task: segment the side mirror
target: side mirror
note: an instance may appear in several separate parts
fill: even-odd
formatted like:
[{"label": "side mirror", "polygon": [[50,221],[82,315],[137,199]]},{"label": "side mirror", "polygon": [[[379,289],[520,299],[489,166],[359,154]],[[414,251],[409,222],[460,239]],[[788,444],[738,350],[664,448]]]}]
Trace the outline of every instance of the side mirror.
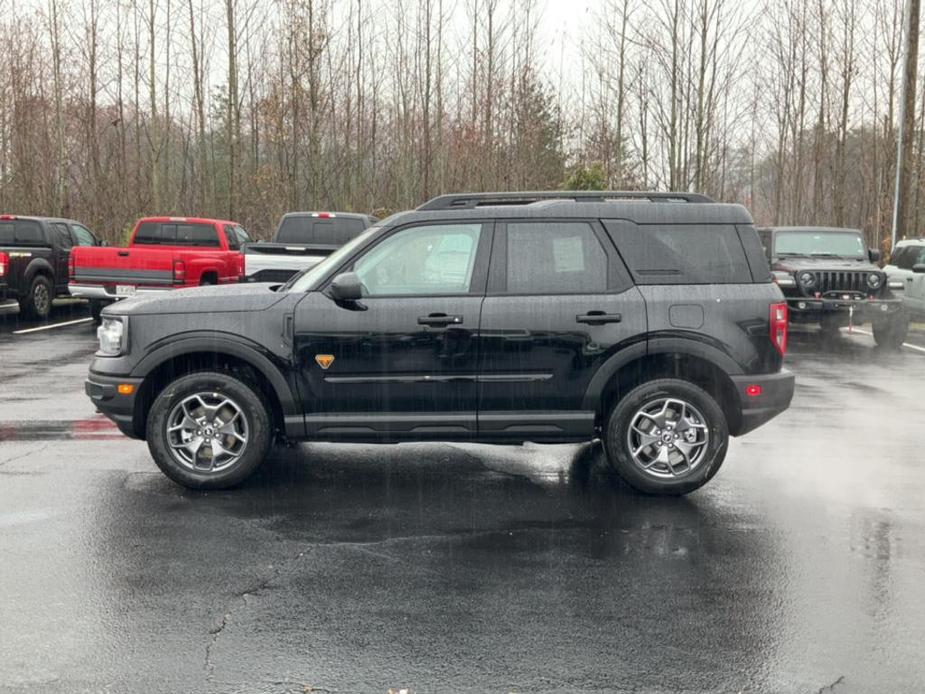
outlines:
[{"label": "side mirror", "polygon": [[98,242],[98,246],[103,247],[105,247],[109,245],[107,241],[105,240],[99,240]]},{"label": "side mirror", "polygon": [[915,273],[922,274],[920,273],[925,273],[925,264],[918,263],[920,264],[917,264],[913,265],[912,270]]},{"label": "side mirror", "polygon": [[353,272],[346,272],[338,275],[332,279],[329,289],[329,293],[332,299],[341,302],[352,302],[357,301],[363,297],[363,286],[357,274]]},{"label": "side mirror", "polygon": [[877,249],[872,248],[868,249],[869,262],[875,263],[879,262],[881,258],[881,252]]}]

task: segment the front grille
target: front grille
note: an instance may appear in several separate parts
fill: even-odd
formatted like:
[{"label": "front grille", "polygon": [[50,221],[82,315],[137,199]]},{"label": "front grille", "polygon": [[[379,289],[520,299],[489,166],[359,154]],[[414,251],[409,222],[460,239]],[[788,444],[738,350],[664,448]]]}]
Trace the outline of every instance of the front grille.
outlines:
[{"label": "front grille", "polygon": [[[815,281],[813,285],[808,287],[803,287],[805,294],[812,295],[818,292],[824,294],[831,291],[860,292],[867,294],[877,293],[878,290],[871,289],[866,281],[870,272],[862,271],[812,271]],[[802,273],[796,273],[798,278]]]}]

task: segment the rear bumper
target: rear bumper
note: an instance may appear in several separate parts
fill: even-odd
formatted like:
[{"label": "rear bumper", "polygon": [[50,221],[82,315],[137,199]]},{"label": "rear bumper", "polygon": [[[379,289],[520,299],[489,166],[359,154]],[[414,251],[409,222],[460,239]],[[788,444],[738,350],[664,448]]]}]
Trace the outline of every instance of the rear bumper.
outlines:
[{"label": "rear bumper", "polygon": [[841,313],[846,315],[851,313],[854,321],[863,322],[879,316],[887,316],[899,312],[903,306],[903,299],[883,299],[873,300],[867,299],[833,298],[788,297],[787,302],[790,313],[791,319],[797,322],[817,320],[823,316]]},{"label": "rear bumper", "polygon": [[[788,408],[794,395],[795,377],[790,371],[783,369],[778,373],[753,376],[749,375],[731,377],[738,396],[741,414],[738,423],[733,425],[730,431],[730,435],[737,436],[745,434],[762,425]],[[755,395],[747,394],[757,390],[759,394]]]},{"label": "rear bumper", "polygon": [[[96,407],[98,411],[114,422],[123,434],[132,438],[140,438],[134,426],[135,399],[143,379],[122,377],[113,377],[91,372],[85,382],[85,391]],[[129,384],[135,386],[131,395],[123,395],[118,392],[119,384]]]},{"label": "rear bumper", "polygon": [[[89,299],[96,299],[114,301],[130,297],[116,295],[114,289],[110,290],[106,285],[85,284],[71,283],[68,286],[69,293],[75,297]],[[135,296],[144,296],[163,295],[164,292],[173,291],[174,287],[137,287]]]}]

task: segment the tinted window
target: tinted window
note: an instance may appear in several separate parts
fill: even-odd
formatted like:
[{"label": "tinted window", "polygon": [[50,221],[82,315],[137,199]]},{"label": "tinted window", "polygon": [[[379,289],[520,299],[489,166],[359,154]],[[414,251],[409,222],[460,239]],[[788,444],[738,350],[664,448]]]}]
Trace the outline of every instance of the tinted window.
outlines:
[{"label": "tinted window", "polygon": [[356,236],[366,228],[364,220],[357,218],[348,218],[336,217],[325,219],[299,215],[285,217],[281,222],[276,238],[276,242],[284,243],[342,245]]},{"label": "tinted window", "polygon": [[417,295],[464,294],[469,292],[482,224],[461,224],[457,225],[432,225],[404,229],[387,238],[354,263],[354,270],[366,288],[368,295]]},{"label": "tinted window", "polygon": [[74,224],[72,227],[78,246],[92,246],[96,245],[96,239],[90,231],[81,225]]},{"label": "tinted window", "polygon": [[55,236],[58,244],[63,248],[70,248],[74,245],[67,225],[62,223],[54,223],[51,225],[54,230]]},{"label": "tinted window", "polygon": [[235,226],[233,229],[234,233],[237,235],[239,244],[242,245],[246,243],[250,243],[252,240],[249,235],[243,227],[239,226]]},{"label": "tinted window", "polygon": [[893,255],[892,262],[897,268],[911,271],[914,265],[925,262],[925,246],[904,246],[906,247],[897,248]]},{"label": "tinted window", "polygon": [[734,225],[638,225],[628,222],[621,221],[604,223],[638,284],[683,284],[750,283],[752,279],[742,244]]},{"label": "tinted window", "polygon": [[44,235],[39,222],[24,220],[16,220],[0,222],[0,243],[37,246],[45,245]]},{"label": "tinted window", "polygon": [[140,225],[134,243],[140,245],[163,245],[209,247],[219,247],[220,245],[216,231],[212,224],[169,223],[147,222]]},{"label": "tinted window", "polygon": [[140,245],[156,245],[164,243],[163,229],[164,225],[152,222],[147,222],[141,224],[138,228],[134,238],[134,243]]},{"label": "tinted window", "polygon": [[506,291],[510,293],[535,294],[599,293],[607,291],[607,272],[608,260],[604,250],[590,225],[583,222],[517,222],[507,224],[507,258]]}]

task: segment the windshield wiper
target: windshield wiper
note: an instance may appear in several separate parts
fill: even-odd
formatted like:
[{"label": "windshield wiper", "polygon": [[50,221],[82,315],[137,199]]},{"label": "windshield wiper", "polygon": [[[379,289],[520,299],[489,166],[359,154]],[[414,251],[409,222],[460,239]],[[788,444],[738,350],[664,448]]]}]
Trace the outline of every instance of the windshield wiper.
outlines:
[{"label": "windshield wiper", "polygon": [[777,252],[778,257],[809,257],[809,255],[805,253],[797,252]]}]

